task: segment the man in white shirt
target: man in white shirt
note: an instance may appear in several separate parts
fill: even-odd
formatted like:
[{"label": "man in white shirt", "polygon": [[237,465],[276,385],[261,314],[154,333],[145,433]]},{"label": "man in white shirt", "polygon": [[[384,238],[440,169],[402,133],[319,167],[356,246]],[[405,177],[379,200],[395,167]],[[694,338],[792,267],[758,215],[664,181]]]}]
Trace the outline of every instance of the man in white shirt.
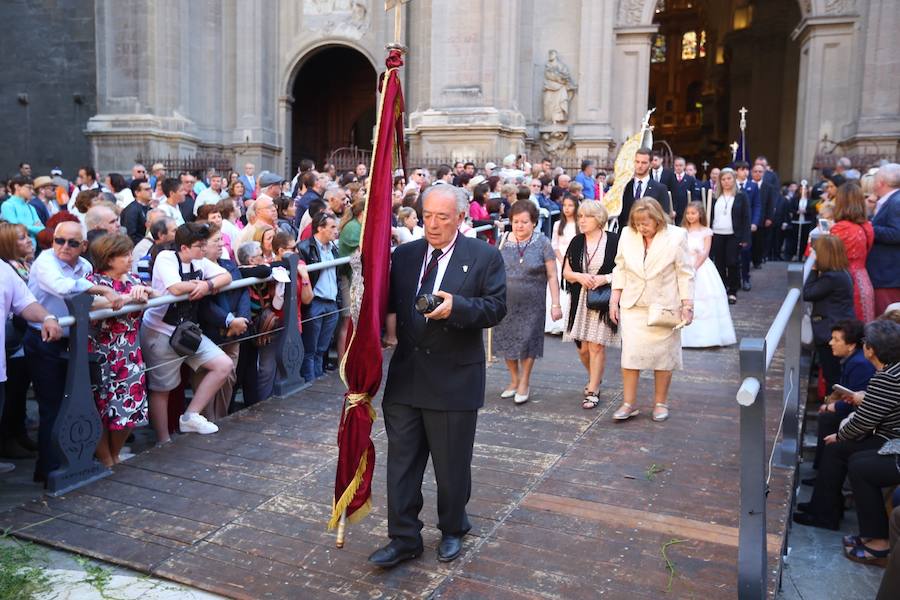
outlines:
[{"label": "man in white shirt", "polygon": [[177,227],[182,225],[186,222],[178,206],[185,201],[185,194],[184,187],[178,179],[172,178],[166,178],[163,182],[162,189],[165,199],[159,203],[158,208],[168,217],[174,220]]},{"label": "man in white shirt", "polygon": [[200,192],[195,201],[193,209],[193,213],[196,217],[199,207],[208,204],[216,204],[221,200],[228,197],[227,193],[222,190],[222,176],[215,172],[210,175],[209,183],[209,187]]},{"label": "man in white shirt", "polygon": [[188,295],[188,300],[174,304],[150,308],[144,312],[141,339],[142,352],[147,366],[147,386],[150,391],[150,417],[160,445],[170,442],[167,409],[169,392],[180,384],[180,369],[183,361],[194,370],[205,369],[205,375],[195,388],[193,398],[179,421],[179,431],[209,434],[219,431],[217,427],[200,414],[229,376],[233,367],[231,359],[206,336],[202,336],[199,345],[192,355],[180,355],[171,344],[178,324],[188,320],[197,323],[198,300],[231,283],[232,277],[225,269],[204,257],[204,248],[210,235],[209,226],[191,223],[179,226],[175,235],[176,250],[165,250],[159,253],[153,265],[152,287],[162,294]]},{"label": "man in white shirt", "polygon": [[[32,323],[39,324],[41,329],[40,333],[42,341],[49,342],[57,340],[61,337],[62,331],[55,316],[51,315],[38,303],[22,278],[4,261],[0,261],[0,322],[6,323],[10,315],[15,314]],[[0,414],[3,414],[5,381],[7,380],[6,367],[6,353],[0,353]],[[14,470],[14,464],[0,462],[0,474]],[[6,328],[0,328],[0,347],[5,347]]]}]

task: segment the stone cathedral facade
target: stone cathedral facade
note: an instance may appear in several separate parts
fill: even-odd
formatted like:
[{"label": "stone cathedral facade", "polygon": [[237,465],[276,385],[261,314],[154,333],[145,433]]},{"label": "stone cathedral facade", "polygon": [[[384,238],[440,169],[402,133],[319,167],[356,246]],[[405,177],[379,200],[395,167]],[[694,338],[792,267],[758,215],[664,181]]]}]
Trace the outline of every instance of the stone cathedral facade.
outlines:
[{"label": "stone cathedral facade", "polygon": [[[797,177],[808,174],[817,153],[838,146],[839,153],[880,152],[896,157],[900,125],[900,14],[895,0],[435,0],[413,0],[403,6],[402,41],[409,49],[402,75],[408,111],[407,132],[411,156],[458,158],[525,152],[531,155],[614,158],[616,145],[637,129],[650,101],[651,51],[657,50],[659,27],[694,27],[706,46],[693,53],[703,64],[691,106],[681,107],[685,91],[670,84],[670,102],[656,108],[657,138],[665,138],[663,125],[678,126],[681,110],[697,110],[698,136],[718,135],[724,143],[737,136],[737,107],[749,106],[751,152],[768,154],[783,173]],[[369,143],[376,74],[384,70],[384,45],[394,39],[394,20],[379,0],[79,0],[93,9],[96,84],[93,111],[80,126],[88,141],[93,165],[104,171],[128,169],[135,158],[213,154],[283,172],[292,171],[306,152],[319,162],[328,146]],[[338,62],[313,71],[311,64],[336,49],[355,54],[363,70]],[[760,42],[778,31],[777,56],[759,62]],[[688,55],[669,44],[671,61]],[[322,138],[310,151],[303,145],[314,136]]]}]

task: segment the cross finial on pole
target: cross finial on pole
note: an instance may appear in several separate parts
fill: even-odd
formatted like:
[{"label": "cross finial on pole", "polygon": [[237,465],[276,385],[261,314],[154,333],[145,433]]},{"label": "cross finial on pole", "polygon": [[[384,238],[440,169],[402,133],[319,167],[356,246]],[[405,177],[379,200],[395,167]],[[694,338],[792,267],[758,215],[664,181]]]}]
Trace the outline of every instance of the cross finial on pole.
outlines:
[{"label": "cross finial on pole", "polygon": [[739,145],[736,140],[729,145],[732,153],[732,161],[736,160],[736,156]]},{"label": "cross finial on pole", "polygon": [[402,47],[401,37],[402,25],[402,17],[401,6],[410,0],[385,0],[385,10],[386,12],[394,10],[394,40],[392,45],[395,46]]},{"label": "cross finial on pole", "polygon": [[707,171],[710,163],[706,160],[705,160],[701,163],[702,165],[705,173]]},{"label": "cross finial on pole", "polygon": [[741,116],[740,123],[740,129],[743,131],[746,127],[747,122],[746,121],[746,114],[749,112],[743,105],[740,110],[737,112],[739,112]]}]

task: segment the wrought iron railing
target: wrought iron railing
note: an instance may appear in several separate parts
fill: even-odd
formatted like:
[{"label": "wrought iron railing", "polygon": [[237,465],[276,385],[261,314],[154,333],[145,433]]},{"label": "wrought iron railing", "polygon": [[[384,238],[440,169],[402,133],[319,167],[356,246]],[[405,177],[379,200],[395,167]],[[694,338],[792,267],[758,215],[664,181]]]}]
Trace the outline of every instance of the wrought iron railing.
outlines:
[{"label": "wrought iron railing", "polygon": [[[47,487],[48,493],[55,496],[63,494],[110,474],[109,470],[94,458],[94,453],[101,434],[101,422],[93,397],[89,375],[88,339],[91,322],[141,311],[151,307],[167,305],[188,300],[188,295],[166,295],[150,299],[147,303],[127,305],[118,310],[106,309],[90,311],[94,296],[80,294],[66,300],[70,315],[58,319],[61,326],[70,328],[67,377],[64,396],[52,434],[52,442],[59,455],[61,466],[48,474]],[[285,396],[300,390],[305,384],[299,372],[304,353],[298,326],[297,293],[297,268],[300,257],[292,255],[287,258],[290,281],[285,284],[282,326],[271,341],[276,350],[276,377],[274,391],[275,396]],[[273,280],[271,276],[265,279],[251,277],[233,281],[219,292],[240,289]],[[350,263],[353,257],[341,257],[336,259],[307,265],[307,271],[313,272]],[[486,225],[474,228],[476,232],[496,230],[497,225]]]},{"label": "wrought iron railing", "polygon": [[[804,308],[801,289],[814,259],[810,258],[805,265],[788,264],[788,292],[764,338],[742,338],[740,345],[740,370],[742,382],[736,396],[740,409],[740,512],[738,558],[738,595],[741,600],[758,600],[766,597],[768,576],[766,502],[773,468],[789,469],[796,478],[802,448],[801,357],[802,352],[801,333]],[[767,373],[782,338],[784,338],[784,372],[781,416],[778,429],[772,439],[772,449],[767,457],[766,415]]]}]

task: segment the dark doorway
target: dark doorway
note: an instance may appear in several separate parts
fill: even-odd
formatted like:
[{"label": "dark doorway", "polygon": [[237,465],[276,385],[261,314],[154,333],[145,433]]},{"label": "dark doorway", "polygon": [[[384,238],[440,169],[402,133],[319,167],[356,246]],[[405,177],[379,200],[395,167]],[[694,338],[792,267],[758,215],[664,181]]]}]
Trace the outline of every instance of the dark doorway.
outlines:
[{"label": "dark doorway", "polygon": [[739,137],[739,108],[744,105],[748,109],[747,146],[752,158],[763,153],[777,169],[789,172],[792,168],[799,56],[797,45],[790,40],[790,33],[800,19],[798,3],[781,0],[760,0],[722,3],[711,0],[658,0],[654,22],[660,29],[652,38],[649,99],[656,110],[650,122],[655,126],[653,139],[667,142],[673,153],[695,163],[700,174],[704,174],[703,162],[710,166],[723,166],[731,162],[730,144]]},{"label": "dark doorway", "polygon": [[370,62],[360,52],[347,47],[333,46],[321,49],[306,60],[296,76],[293,88],[294,103],[292,113],[292,173],[302,159],[312,159],[320,169],[330,153],[338,148],[354,146],[364,150],[371,150],[373,130],[375,125],[376,73]]}]

